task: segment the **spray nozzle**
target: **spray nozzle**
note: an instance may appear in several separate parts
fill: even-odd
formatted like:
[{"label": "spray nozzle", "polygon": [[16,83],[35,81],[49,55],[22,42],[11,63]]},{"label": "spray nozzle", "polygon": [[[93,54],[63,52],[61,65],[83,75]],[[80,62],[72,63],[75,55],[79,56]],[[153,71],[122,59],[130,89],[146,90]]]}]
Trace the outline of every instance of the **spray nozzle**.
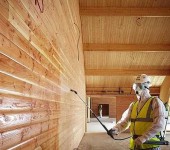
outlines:
[{"label": "spray nozzle", "polygon": [[74,94],[78,94],[77,91],[76,91],[72,89],[70,89],[70,91],[76,93]]}]

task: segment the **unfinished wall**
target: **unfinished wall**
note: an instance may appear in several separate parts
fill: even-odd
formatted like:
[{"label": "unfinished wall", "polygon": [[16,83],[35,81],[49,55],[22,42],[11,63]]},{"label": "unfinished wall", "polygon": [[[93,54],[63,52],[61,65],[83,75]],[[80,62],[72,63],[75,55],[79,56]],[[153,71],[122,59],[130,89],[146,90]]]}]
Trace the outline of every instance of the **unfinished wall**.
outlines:
[{"label": "unfinished wall", "polygon": [[43,9],[42,0],[39,0],[40,6],[35,5],[35,0],[1,0],[0,3],[0,113],[0,149],[4,150],[9,148],[14,149],[26,149],[30,150],[34,149],[67,150],[71,150],[77,147],[84,133],[85,127],[85,109],[84,105],[75,94],[69,92],[70,88],[78,90],[79,95],[83,98],[85,98],[84,59],[83,58],[81,36],[80,32],[81,28],[79,14],[79,5],[77,0],[73,1],[67,0],[44,0],[44,9],[41,14],[40,9]]},{"label": "unfinished wall", "polygon": [[[98,97],[94,98],[95,97],[91,98],[91,103],[92,109],[97,116],[98,114],[98,108],[99,104],[109,104],[109,117],[111,118],[115,118],[116,116],[116,98],[115,97],[111,98],[96,98]],[[95,116],[90,116],[93,117]]]},{"label": "unfinished wall", "polygon": [[136,96],[134,95],[135,96],[131,95],[133,96],[128,95],[130,96],[116,96],[116,121],[119,121],[121,118],[124,111],[129,107],[130,103],[131,103],[136,100]]}]

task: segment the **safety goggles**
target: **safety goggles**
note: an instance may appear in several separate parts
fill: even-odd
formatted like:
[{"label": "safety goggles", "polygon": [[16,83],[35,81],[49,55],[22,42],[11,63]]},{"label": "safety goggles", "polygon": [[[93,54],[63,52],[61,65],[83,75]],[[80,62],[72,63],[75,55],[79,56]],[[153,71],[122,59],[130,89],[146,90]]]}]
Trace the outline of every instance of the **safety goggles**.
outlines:
[{"label": "safety goggles", "polygon": [[138,90],[143,90],[144,88],[144,84],[142,83],[134,83],[133,86],[133,90],[137,91]]}]

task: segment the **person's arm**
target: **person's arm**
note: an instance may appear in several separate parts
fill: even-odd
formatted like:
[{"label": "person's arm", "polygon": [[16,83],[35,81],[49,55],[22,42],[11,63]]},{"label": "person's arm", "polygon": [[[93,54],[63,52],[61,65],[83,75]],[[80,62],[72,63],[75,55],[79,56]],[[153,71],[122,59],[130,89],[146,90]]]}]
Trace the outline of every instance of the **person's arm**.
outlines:
[{"label": "person's arm", "polygon": [[116,129],[117,133],[123,132],[125,130],[130,126],[130,118],[133,104],[132,102],[129,106],[129,108],[123,113],[122,117],[118,122],[113,128],[114,129]]},{"label": "person's arm", "polygon": [[141,144],[153,137],[159,132],[163,130],[164,130],[165,126],[165,108],[163,103],[159,98],[155,98],[153,101],[152,105],[153,113],[153,123],[150,129],[141,136],[136,139],[137,141],[138,139],[139,144],[141,141]]}]

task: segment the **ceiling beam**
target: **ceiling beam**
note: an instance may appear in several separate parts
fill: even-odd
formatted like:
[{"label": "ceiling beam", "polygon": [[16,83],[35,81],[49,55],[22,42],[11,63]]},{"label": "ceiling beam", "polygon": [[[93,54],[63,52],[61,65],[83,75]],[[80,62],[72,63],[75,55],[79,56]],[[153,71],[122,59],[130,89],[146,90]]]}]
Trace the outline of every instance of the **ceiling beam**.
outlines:
[{"label": "ceiling beam", "polygon": [[[87,86],[86,88],[86,92],[99,92],[110,93],[115,92],[126,91],[129,92],[127,91],[132,91],[133,90],[131,85],[131,87],[89,87]],[[156,87],[154,86],[149,88],[151,89],[149,90],[153,90],[151,91],[155,93],[160,93],[160,87]]]},{"label": "ceiling beam", "polygon": [[143,74],[144,73],[148,75],[164,76],[166,76],[170,75],[170,69],[86,69],[85,71],[85,75],[88,76],[118,76],[123,75],[121,76],[127,75],[131,75],[129,76],[135,75],[135,76],[139,74]]},{"label": "ceiling beam", "polygon": [[148,51],[152,52],[165,51],[170,51],[170,44],[105,44],[89,43],[84,43],[83,46],[83,50],[86,51],[125,51],[123,52],[130,51],[135,51],[150,52]]},{"label": "ceiling beam", "polygon": [[[127,88],[126,86],[126,88],[122,87],[121,90],[123,91],[119,92],[119,90],[116,91],[115,88],[105,88],[108,90],[104,90],[104,88],[100,88],[90,87],[88,88],[87,86],[86,90],[86,94],[89,96],[98,96],[96,95],[101,96],[109,96],[124,95],[135,95],[135,93],[133,89],[132,91],[132,87]],[[150,87],[150,93],[155,95],[159,95],[160,93],[160,87]],[[118,89],[120,88],[116,88]]]},{"label": "ceiling beam", "polygon": [[80,10],[80,15],[93,16],[138,16],[155,17],[161,17],[161,16],[163,17],[170,16],[170,8],[124,8],[108,7],[81,7]]}]

